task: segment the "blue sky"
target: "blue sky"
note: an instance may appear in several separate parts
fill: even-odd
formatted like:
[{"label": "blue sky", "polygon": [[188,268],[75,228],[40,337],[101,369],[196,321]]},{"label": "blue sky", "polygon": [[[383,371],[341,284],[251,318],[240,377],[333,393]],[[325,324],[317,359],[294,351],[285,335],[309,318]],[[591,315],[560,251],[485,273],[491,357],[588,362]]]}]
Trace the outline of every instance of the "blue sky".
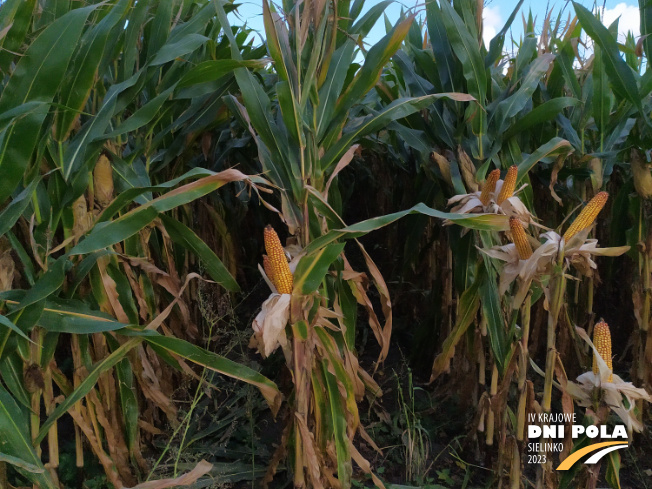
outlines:
[{"label": "blue sky", "polygon": [[[602,17],[607,25],[612,23],[616,18],[620,17],[619,24],[622,36],[629,30],[632,30],[637,38],[640,34],[639,25],[639,11],[637,2],[619,0],[601,0],[596,3],[601,7],[605,7]],[[517,3],[513,0],[489,0],[486,4],[483,15],[484,21],[484,35],[486,43],[503,26]],[[520,12],[527,16],[529,9],[537,19],[537,27],[541,25],[548,9],[552,9],[556,13],[563,7],[566,14],[562,17],[566,18],[568,12],[573,12],[572,3],[564,1],[534,0],[525,0]],[[249,26],[263,33],[262,8],[262,0],[244,0],[239,8],[240,22],[233,20],[234,25],[246,20]],[[423,10],[424,0],[404,0],[390,5],[386,10],[389,19],[395,21],[399,17],[401,8],[412,8],[417,6],[417,10]],[[386,33],[382,17],[370,34],[367,40],[372,45]],[[518,40],[523,30],[521,17],[519,14],[513,23],[512,30],[513,36]],[[578,0],[581,4],[590,9],[595,10],[596,0]],[[373,0],[366,0],[365,11],[379,1]]]}]

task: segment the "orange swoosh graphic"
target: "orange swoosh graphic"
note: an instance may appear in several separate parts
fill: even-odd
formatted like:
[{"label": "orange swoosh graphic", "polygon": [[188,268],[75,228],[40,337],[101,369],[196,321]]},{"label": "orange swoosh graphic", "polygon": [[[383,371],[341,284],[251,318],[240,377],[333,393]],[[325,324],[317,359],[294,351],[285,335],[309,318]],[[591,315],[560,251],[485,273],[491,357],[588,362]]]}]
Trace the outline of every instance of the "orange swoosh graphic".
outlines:
[{"label": "orange swoosh graphic", "polygon": [[568,456],[556,469],[558,471],[562,471],[570,469],[579,459],[588,454],[601,448],[616,445],[627,445],[627,443],[620,441],[614,441],[610,442],[604,442],[592,444],[577,451]]}]

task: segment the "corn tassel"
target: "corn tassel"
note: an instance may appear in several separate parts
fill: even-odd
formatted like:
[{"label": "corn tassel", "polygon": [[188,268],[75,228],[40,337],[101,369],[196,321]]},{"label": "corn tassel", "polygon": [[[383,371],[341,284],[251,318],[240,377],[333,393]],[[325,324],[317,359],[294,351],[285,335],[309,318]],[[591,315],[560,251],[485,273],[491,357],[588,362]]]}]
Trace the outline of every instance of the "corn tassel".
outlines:
[{"label": "corn tassel", "polygon": [[[612,360],[612,350],[610,329],[607,323],[602,320],[595,325],[593,335],[593,342],[599,354],[605,362],[608,368],[613,372]],[[594,374],[599,375],[599,371],[596,353],[594,350],[593,359],[593,364],[592,369]],[[613,373],[609,377],[608,381],[613,383]]]},{"label": "corn tassel", "polygon": [[520,259],[525,260],[531,257],[533,252],[530,244],[527,238],[527,236],[519,219],[515,217],[510,217],[509,224],[512,235],[512,239],[514,243]]},{"label": "corn tassel", "polygon": [[606,203],[609,195],[608,193],[603,191],[594,196],[588,204],[582,210],[576,219],[572,223],[563,236],[564,240],[567,242],[575,235],[581,231],[591,226],[595,221],[599,213]]},{"label": "corn tassel", "polygon": [[291,294],[293,287],[293,277],[281,243],[277,234],[269,224],[264,231],[264,237],[265,247],[268,258],[268,267],[265,267],[265,258],[263,261],[264,267],[270,279],[280,294]]},{"label": "corn tassel", "polygon": [[516,181],[518,173],[518,167],[513,164],[508,170],[504,180],[503,185],[497,199],[496,203],[500,205],[507,199],[513,195],[516,185]]},{"label": "corn tassel", "polygon": [[496,184],[500,176],[500,170],[497,169],[490,172],[482,188],[480,199],[484,207],[488,205],[490,201],[490,196],[495,190]]}]

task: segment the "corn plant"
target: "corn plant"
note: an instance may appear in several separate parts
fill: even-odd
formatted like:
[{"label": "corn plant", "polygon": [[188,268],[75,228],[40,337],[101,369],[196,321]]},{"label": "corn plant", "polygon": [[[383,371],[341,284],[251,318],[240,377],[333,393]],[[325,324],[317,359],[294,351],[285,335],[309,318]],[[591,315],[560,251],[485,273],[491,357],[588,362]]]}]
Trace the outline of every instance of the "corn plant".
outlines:
[{"label": "corn plant", "polygon": [[[110,4],[89,1],[83,6],[50,3],[43,10],[37,2],[5,2],[0,6],[3,31],[0,154],[1,176],[2,309],[0,337],[0,431],[2,459],[40,488],[58,487],[59,418],[70,414],[75,425],[76,463],[82,467],[87,445],[115,487],[136,484],[139,473],[150,471],[140,448],[142,422],[153,427],[161,416],[175,426],[178,422],[171,380],[177,371],[196,376],[189,362],[256,385],[275,411],[281,396],[275,384],[254,370],[190,343],[200,334],[188,306],[188,285],[194,280],[213,280],[231,294],[240,288],[225,264],[183,221],[193,224],[187,205],[229,183],[256,193],[267,181],[230,169],[217,173],[197,168],[187,170],[184,164],[193,141],[208,127],[220,123],[221,92],[234,85],[234,66],[264,66],[253,49],[242,43],[249,33],[228,31],[238,38],[237,50],[247,59],[229,60],[230,45],[220,40],[221,25],[212,2],[137,2],[123,0]],[[208,277],[202,277],[186,263],[198,258]],[[41,462],[41,442],[48,438],[47,463]],[[66,351],[71,364],[59,365],[60,351]]]},{"label": "corn plant", "polygon": [[[520,8],[519,4],[487,50],[481,40],[481,6],[468,2],[428,2],[425,25],[414,23],[402,49],[393,58],[393,78],[399,82],[381,92],[386,101],[403,95],[422,95],[442,89],[461,90],[472,94],[483,108],[483,114],[444,100],[391,126],[397,137],[391,142],[410,148],[420,168],[449,197],[453,212],[490,212],[488,196],[495,191],[495,183],[508,167],[518,168],[517,186],[528,184],[519,195],[537,223],[539,215],[546,225],[558,226],[561,221],[572,218],[578,202],[587,201],[609,182],[609,177],[637,116],[645,112],[637,95],[648,96],[642,87],[639,93],[635,72],[642,65],[635,57],[621,58],[615,39],[617,25],[608,29],[583,7],[574,5],[578,17],[564,23],[560,13],[555,19],[548,13],[539,39],[534,34],[534,19],[524,19],[524,35],[515,54],[506,57],[502,52],[505,35]],[[524,280],[512,294],[512,307],[503,304],[492,285],[498,272],[486,257],[479,264],[474,245],[484,249],[502,248],[491,255],[502,260],[507,258],[500,233],[462,233],[451,227],[446,238],[455,248],[437,267],[453,271],[452,288],[443,296],[441,308],[449,314],[440,322],[449,335],[433,365],[433,379],[449,369],[457,343],[467,340],[468,363],[456,364],[454,371],[476,360],[479,384],[485,386],[485,370],[491,371],[489,386],[478,402],[486,444],[492,445],[496,437],[505,456],[497,459],[497,478],[511,464],[510,480],[515,485],[520,478],[519,450],[515,442],[523,442],[529,384],[530,310],[545,291],[550,309],[548,329],[543,410],[550,410],[553,374],[558,362],[556,336],[568,336],[557,327],[560,312],[571,322],[567,300],[578,303],[579,281],[570,295],[565,290],[563,257],[558,263],[558,273],[531,288]],[[538,246],[539,225],[532,228],[533,237],[527,237],[518,219],[511,222],[509,253],[520,253],[515,262],[528,260],[533,252],[530,244]],[[592,326],[593,275],[584,281],[586,305],[574,310],[574,321]],[[562,197],[571,202],[571,207],[538,206],[542,196],[534,196],[531,175],[549,185],[551,201],[563,204]],[[509,409],[507,387],[513,375],[518,387],[518,407],[512,418],[515,426],[509,426],[509,418],[497,419],[495,414]],[[592,59],[579,58],[574,47],[584,28],[594,41]],[[571,328],[571,338],[579,363],[583,362],[582,346]],[[486,335],[491,359],[485,362],[483,340]],[[458,297],[458,308],[446,306]],[[494,204],[501,199],[497,192],[493,194]],[[625,248],[617,248],[612,253],[623,253]],[[477,332],[467,334],[473,324]],[[503,277],[509,265],[503,266]]]},{"label": "corn plant", "polygon": [[[319,487],[331,485],[334,476],[343,487],[350,487],[353,459],[364,472],[371,468],[352,443],[357,433],[369,440],[359,422],[357,403],[366,395],[377,396],[380,390],[371,376],[360,367],[355,355],[357,303],[366,309],[372,331],[380,347],[378,361],[382,363],[389,349],[392,324],[391,301],[386,283],[365,248],[356,240],[371,277],[354,271],[344,255],[344,239],[358,237],[414,211],[440,217],[447,215],[424,206],[348,227],[341,218],[342,208],[336,177],[354,159],[358,140],[445,97],[465,103],[474,98],[453,93],[398,99],[385,107],[373,102],[367,107],[359,103],[375,86],[387,61],[401,44],[412,23],[412,17],[400,21],[374,46],[368,49],[362,67],[355,65],[356,48],[383,10],[385,3],[371,8],[365,16],[358,18],[363,2],[331,4],[284,3],[280,12],[264,1],[263,6],[268,51],[273,61],[273,86],[263,86],[253,73],[242,68],[235,71],[243,102],[229,96],[226,103],[251,133],[258,149],[258,161],[264,176],[281,190],[277,205],[273,209],[285,224],[296,245],[287,249],[292,257],[293,279],[290,283],[286,260],[271,230],[266,230],[267,256],[263,262],[274,294],[266,301],[254,327],[260,351],[266,355],[280,345],[293,376],[294,389],[288,413],[288,427],[280,451],[289,453],[296,487]],[[451,219],[462,219],[477,227],[500,227],[506,224],[499,219],[478,220],[452,215]],[[378,316],[366,291],[372,283],[379,294],[384,320]],[[240,54],[234,49],[232,55],[237,60]],[[377,486],[382,482],[372,475]]]}]

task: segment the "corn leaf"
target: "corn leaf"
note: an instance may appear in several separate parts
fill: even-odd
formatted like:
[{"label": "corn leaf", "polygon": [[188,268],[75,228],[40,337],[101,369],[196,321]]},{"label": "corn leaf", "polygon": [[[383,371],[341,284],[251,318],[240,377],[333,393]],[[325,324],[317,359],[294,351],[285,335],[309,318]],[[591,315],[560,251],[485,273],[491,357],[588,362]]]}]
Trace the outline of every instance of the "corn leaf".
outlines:
[{"label": "corn leaf", "polygon": [[[4,88],[0,97],[0,114],[24,103],[32,101],[51,102],[63,78],[88,15],[95,6],[73,10],[58,19],[47,27],[33,42],[21,58]],[[2,134],[0,146],[0,171],[4,177],[0,181],[0,204],[4,201],[14,190],[22,178],[36,146],[48,109],[46,104],[14,121]]]},{"label": "corn leaf", "polygon": [[643,115],[643,109],[635,77],[631,69],[627,64],[625,60],[621,57],[617,42],[607,28],[588,10],[580,4],[573,2],[576,14],[582,26],[587,33],[599,46],[602,50],[602,58],[605,69],[615,92],[621,97],[632,103]]},{"label": "corn leaf", "polygon": [[518,165],[518,172],[517,183],[527,176],[528,173],[541,159],[555,155],[572,153],[573,151],[572,147],[568,141],[559,137],[555,137],[541,146],[528,157]]},{"label": "corn leaf", "polygon": [[344,243],[339,244],[330,244],[310,254],[303,256],[299,262],[294,273],[294,292],[302,294],[309,294],[315,291],[323,280],[331,264],[342,252],[344,248]]},{"label": "corn leaf", "polygon": [[27,413],[21,409],[9,393],[0,384],[0,451],[5,457],[12,457],[14,461],[21,461],[14,466],[25,477],[41,489],[53,489],[57,487],[46,472],[42,463],[36,454],[31,439]]},{"label": "corn leaf", "polygon": [[392,121],[406,117],[432,104],[437,100],[442,98],[464,102],[470,102],[476,100],[467,94],[455,93],[441,93],[428,95],[416,98],[404,98],[396,100],[378,113],[368,116],[351,129],[342,134],[341,138],[325,153],[321,160],[322,169],[327,172],[330,167],[338,161],[356,140],[366,135],[377,131],[383,128]]},{"label": "corn leaf", "polygon": [[40,443],[46,436],[51,426],[77,402],[84,398],[96,384],[101,374],[113,367],[126,356],[128,352],[141,343],[142,339],[138,338],[132,338],[98,362],[91,368],[87,375],[79,384],[76,389],[59,404],[41,426],[38,434],[35,439],[35,443]]},{"label": "corn leaf", "polygon": [[280,406],[281,394],[276,384],[255,370],[187,342],[178,338],[163,336],[155,332],[149,331],[142,338],[151,344],[166,350],[173,354],[222,374],[248,383],[258,388],[275,414]]},{"label": "corn leaf", "polygon": [[95,226],[89,235],[70,251],[71,255],[84,254],[105,248],[121,241],[135,234],[154,220],[161,213],[190,202],[211,192],[230,182],[248,179],[247,176],[236,170],[230,169],[195,181],[182,186],[136,208],[109,222],[102,222]]},{"label": "corn leaf", "polygon": [[161,215],[161,219],[172,240],[186,249],[190,250],[202,260],[202,263],[211,278],[228,290],[232,292],[238,292],[240,289],[237,282],[226,268],[218,256],[211,250],[209,246],[196,235],[191,229],[175,219],[165,215]]},{"label": "corn leaf", "polygon": [[40,180],[39,178],[35,179],[23,190],[0,212],[0,237],[10,230],[18,220],[30,203],[34,192]]},{"label": "corn leaf", "polygon": [[66,139],[75,121],[87,100],[94,83],[99,66],[103,59],[107,41],[114,28],[125,15],[134,0],[121,0],[111,7],[110,10],[96,26],[86,32],[82,37],[79,44],[79,48],[71,64],[71,72],[66,79],[66,83],[62,85],[62,89],[59,99],[64,107],[57,114],[54,138],[60,141]]},{"label": "corn leaf", "polygon": [[434,381],[441,373],[448,371],[450,366],[450,362],[455,352],[455,347],[475,318],[480,306],[480,289],[485,281],[485,275],[479,273],[471,287],[464,291],[460,298],[458,309],[457,318],[453,329],[442,345],[442,352],[438,354],[434,361],[430,378],[430,382]]}]

